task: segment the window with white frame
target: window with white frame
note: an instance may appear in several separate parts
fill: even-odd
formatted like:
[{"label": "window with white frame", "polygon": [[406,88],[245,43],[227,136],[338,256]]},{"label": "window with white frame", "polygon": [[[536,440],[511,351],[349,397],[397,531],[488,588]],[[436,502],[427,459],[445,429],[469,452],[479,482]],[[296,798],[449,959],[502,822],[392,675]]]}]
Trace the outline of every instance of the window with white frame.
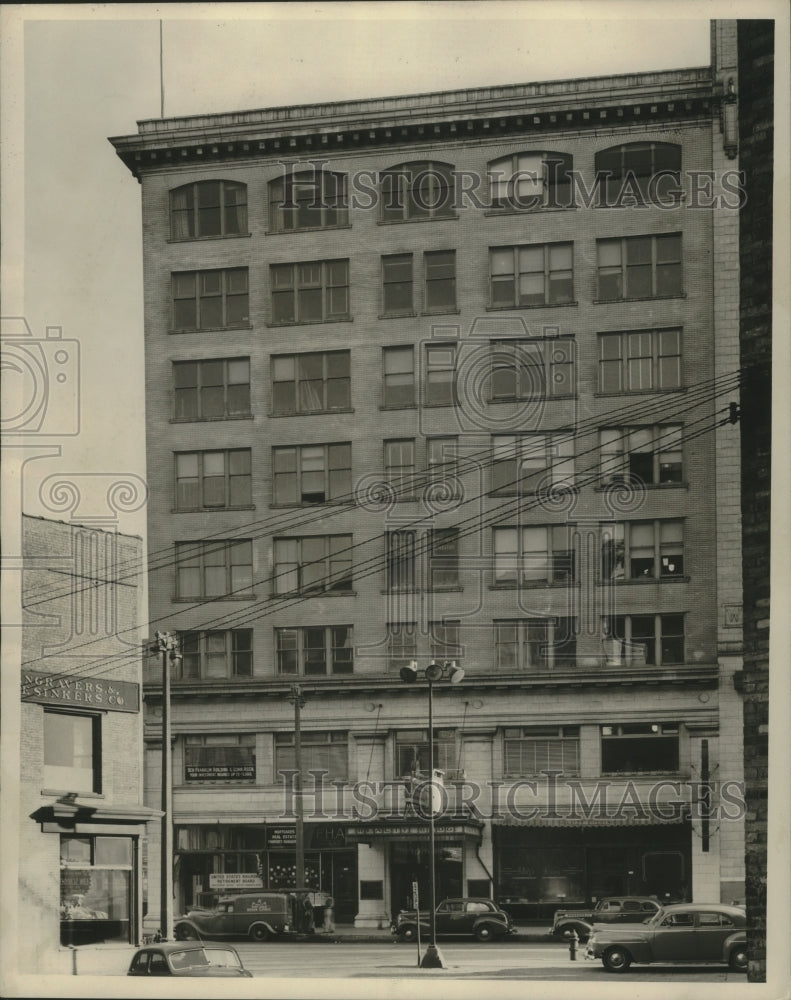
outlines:
[{"label": "window with white frame", "polygon": [[458,472],[458,436],[435,436],[426,438],[426,470],[430,481],[434,483],[446,482],[455,478]]},{"label": "window with white frame", "polygon": [[293,172],[285,169],[283,176],[271,180],[268,185],[271,229],[276,232],[288,232],[308,229],[329,228],[348,225],[347,178],[343,173],[315,170]]},{"label": "window with white frame", "polygon": [[434,161],[414,161],[390,167],[380,174],[380,191],[381,219],[385,222],[397,222],[450,217],[454,216],[455,182],[453,165]]},{"label": "window with white frame", "polygon": [[392,622],[386,624],[387,638],[387,667],[391,670],[397,670],[414,660],[417,654],[416,624],[412,622]]},{"label": "window with white frame", "polygon": [[181,679],[246,678],[253,677],[253,630],[248,628],[201,631],[179,631],[180,650],[182,655],[180,674]]},{"label": "window with white frame", "polygon": [[317,504],[348,499],[351,492],[351,443],[340,443],[279,447],[273,448],[274,504]]},{"label": "window with white frame", "polygon": [[381,257],[382,276],[383,315],[410,315],[414,310],[413,289],[413,256],[410,252],[405,254],[387,255]]},{"label": "window with white frame", "polygon": [[574,666],[576,659],[576,619],[569,617],[555,617],[502,620],[494,621],[495,663],[498,670],[550,669]]},{"label": "window with white frame", "polygon": [[349,259],[339,259],[270,265],[272,313],[272,323],[276,325],[283,324],[318,323],[349,319]]},{"label": "window with white frame", "polygon": [[438,661],[457,661],[462,659],[463,654],[460,642],[460,621],[433,621],[429,623],[430,657]]},{"label": "window with white frame", "polygon": [[180,452],[175,454],[176,486],[176,510],[193,510],[238,507],[248,507],[252,504],[251,485],[251,449],[229,449],[216,451]]},{"label": "window with white frame", "polygon": [[545,771],[559,771],[568,776],[578,775],[580,764],[580,726],[553,725],[546,726],[506,727],[503,732],[504,756],[504,777],[511,778],[538,775]]},{"label": "window with white frame", "polygon": [[512,340],[491,342],[491,398],[493,402],[571,395],[575,390],[575,341],[568,337],[528,341]]},{"label": "window with white frame", "polygon": [[575,554],[572,525],[558,525],[503,526],[493,528],[494,581],[497,586],[531,586],[551,584],[569,584],[575,581]]},{"label": "window with white frame", "polygon": [[641,330],[599,334],[599,392],[612,393],[675,389],[681,387],[681,330],[677,328],[665,329]]},{"label": "window with white frame", "polygon": [[425,352],[425,360],[423,404],[429,406],[447,406],[454,405],[456,401],[456,355],[457,347],[455,343],[433,344],[426,345]]},{"label": "window with white frame", "polygon": [[244,267],[209,270],[176,272],[171,275],[172,284],[173,330],[180,331],[220,330],[249,323],[248,269]]},{"label": "window with white frame", "polygon": [[416,532],[412,530],[396,530],[386,532],[385,536],[386,548],[386,585],[388,591],[410,591],[416,588]]},{"label": "window with white frame", "polygon": [[318,593],[350,591],[353,585],[352,568],[352,534],[279,538],[274,539],[274,590],[275,594],[298,593]]},{"label": "window with white frame", "polygon": [[601,736],[602,774],[633,773],[670,773],[679,771],[679,725],[674,723],[627,723],[618,725],[601,725]]},{"label": "window with white frame", "polygon": [[174,416],[176,421],[197,421],[250,416],[250,369],[249,358],[236,358],[173,362]]},{"label": "window with white frame", "polygon": [[415,395],[414,348],[409,346],[383,348],[383,407],[402,407],[414,405]]},{"label": "window with white frame", "polygon": [[682,453],[683,426],[679,424],[669,424],[643,427],[602,428],[599,433],[601,482],[606,483],[633,481],[651,485],[671,485],[683,482]]},{"label": "window with white frame", "polygon": [[275,629],[277,671],[279,675],[290,675],[321,676],[353,673],[353,629],[351,625],[331,625],[327,626],[307,626]]},{"label": "window with white frame", "polygon": [[256,776],[255,734],[225,734],[197,734],[184,736],[184,757],[185,781],[253,781]]},{"label": "window with white frame", "polygon": [[459,529],[455,527],[430,529],[428,537],[428,573],[429,585],[432,590],[453,589],[459,587]]},{"label": "window with white frame", "polygon": [[493,308],[508,308],[569,303],[573,301],[573,243],[567,242],[490,248],[490,303]]},{"label": "window with white frame", "polygon": [[171,239],[178,240],[224,236],[237,236],[247,233],[247,186],[242,183],[225,180],[204,180],[183,185],[170,192]]},{"label": "window with white frame", "polygon": [[[397,777],[427,778],[429,774],[429,747],[428,730],[396,730],[396,759]],[[459,776],[459,757],[456,731],[452,729],[434,729],[434,768],[441,770],[446,778],[451,780]]]},{"label": "window with white frame", "polygon": [[685,662],[685,627],[684,614],[636,614],[604,617],[602,621],[602,630],[608,663],[621,666],[658,665],[681,664]]},{"label": "window with white frame", "polygon": [[54,791],[101,793],[101,717],[97,715],[66,712],[44,708],[43,713],[43,788]]},{"label": "window with white frame", "polygon": [[630,185],[636,186],[639,195],[654,202],[665,202],[679,192],[681,161],[681,145],[661,142],[636,142],[613,146],[595,153],[594,165],[598,183],[607,202],[611,203],[617,200],[622,191],[630,192]]},{"label": "window with white frame", "polygon": [[349,409],[351,405],[350,380],[350,351],[343,350],[281,355],[273,355],[271,359],[272,391],[272,408],[275,415],[328,412]]},{"label": "window with white frame", "polygon": [[532,493],[552,487],[572,487],[574,483],[574,436],[566,432],[544,434],[496,435],[492,436],[492,491],[508,494]]},{"label": "window with white frame", "polygon": [[[301,733],[301,766],[303,775],[309,775],[317,781],[340,781],[348,778],[348,734],[342,731],[303,731]],[[282,772],[293,773],[296,769],[295,744],[294,733],[275,733],[275,775],[277,779]]]},{"label": "window with white frame", "polygon": [[547,151],[516,152],[488,163],[491,205],[495,209],[523,210],[527,209],[572,207],[571,176],[573,160],[570,154]]},{"label": "window with white frame", "polygon": [[175,546],[176,594],[177,599],[189,599],[250,597],[253,583],[252,568],[252,541],[248,539],[222,539],[211,541],[193,541],[177,542]]},{"label": "window with white frame", "polygon": [[424,252],[424,278],[425,282],[424,301],[424,311],[432,313],[452,312],[456,310],[456,250],[451,250]]},{"label": "window with white frame", "polygon": [[598,272],[598,299],[603,300],[617,300],[672,296],[682,294],[682,239],[680,233],[597,240]]},{"label": "window with white frame", "polygon": [[649,521],[606,522],[601,525],[601,577],[603,581],[614,580],[666,579],[684,576],[684,557],[683,524],[682,520],[653,520]]}]

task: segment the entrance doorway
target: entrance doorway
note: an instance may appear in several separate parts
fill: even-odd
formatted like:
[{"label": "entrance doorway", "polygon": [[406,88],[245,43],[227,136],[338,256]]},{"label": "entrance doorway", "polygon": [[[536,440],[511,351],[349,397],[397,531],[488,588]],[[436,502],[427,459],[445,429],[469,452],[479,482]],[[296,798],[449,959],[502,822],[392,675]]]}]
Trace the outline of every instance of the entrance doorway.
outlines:
[{"label": "entrance doorway", "polygon": [[[392,917],[396,916],[400,909],[414,909],[413,883],[417,882],[421,910],[430,909],[430,853],[428,844],[418,845],[395,843],[390,847],[390,876]],[[436,846],[435,895],[437,905],[445,898],[463,895],[463,850],[460,844]]]}]

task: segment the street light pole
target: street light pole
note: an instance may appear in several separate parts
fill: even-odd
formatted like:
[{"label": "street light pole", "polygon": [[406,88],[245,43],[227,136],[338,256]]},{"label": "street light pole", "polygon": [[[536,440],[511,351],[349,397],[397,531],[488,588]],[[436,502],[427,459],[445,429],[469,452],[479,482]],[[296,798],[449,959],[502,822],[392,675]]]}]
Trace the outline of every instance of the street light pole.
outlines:
[{"label": "street light pole", "polygon": [[294,723],[295,769],[294,781],[295,803],[295,888],[300,889],[305,888],[304,828],[302,789],[301,715],[301,709],[306,701],[300,685],[293,685],[291,689],[291,700],[293,700],[295,712]]},{"label": "street light pole", "polygon": [[170,674],[171,664],[182,659],[178,651],[178,638],[170,633],[156,631],[156,645],[152,650],[160,652],[162,671],[162,736],[161,759],[161,812],[160,899],[160,938],[165,941],[172,940],[173,910],[173,838],[172,805],[171,713]]}]

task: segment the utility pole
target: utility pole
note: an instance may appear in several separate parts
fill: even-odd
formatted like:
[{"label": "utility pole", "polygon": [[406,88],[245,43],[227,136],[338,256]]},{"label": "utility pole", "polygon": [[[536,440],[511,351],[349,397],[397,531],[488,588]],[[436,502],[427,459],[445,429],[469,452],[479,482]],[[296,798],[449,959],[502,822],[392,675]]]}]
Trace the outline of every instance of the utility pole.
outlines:
[{"label": "utility pole", "polygon": [[301,711],[305,703],[305,696],[299,684],[292,686],[289,700],[293,702],[295,711],[294,722],[295,768],[294,782],[295,804],[295,880],[297,889],[305,888],[304,826],[302,787]]},{"label": "utility pole", "polygon": [[172,939],[173,911],[173,842],[172,799],[170,693],[170,676],[171,664],[183,659],[178,651],[178,637],[170,633],[157,631],[155,635],[156,642],[151,651],[160,653],[162,668],[162,736],[161,759],[161,808],[160,907],[160,939],[167,941]]}]

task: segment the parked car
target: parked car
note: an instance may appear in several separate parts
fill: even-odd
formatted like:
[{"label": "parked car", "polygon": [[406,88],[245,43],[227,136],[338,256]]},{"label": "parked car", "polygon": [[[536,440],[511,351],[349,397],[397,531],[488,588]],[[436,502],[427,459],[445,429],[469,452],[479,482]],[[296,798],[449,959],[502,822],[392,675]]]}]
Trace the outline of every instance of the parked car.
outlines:
[{"label": "parked car", "polygon": [[244,967],[236,950],[232,946],[198,942],[150,944],[137,950],[131,961],[127,975],[155,977],[167,976],[188,977],[252,977],[252,973]]},{"label": "parked car", "polygon": [[[517,933],[517,929],[510,915],[489,898],[450,898],[441,902],[435,910],[436,936],[471,936],[480,941],[487,941]],[[400,911],[391,929],[400,941],[412,941],[417,937],[418,915],[416,911]],[[419,917],[420,935],[429,935],[429,912],[421,911]]]},{"label": "parked car", "polygon": [[295,893],[288,892],[266,891],[242,893],[220,897],[216,909],[211,910],[198,908],[191,910],[185,915],[174,918],[174,933],[177,940],[199,940],[206,938],[248,937],[255,941],[262,942],[272,938],[295,933],[299,927],[298,918],[299,901]]},{"label": "parked car", "polygon": [[631,964],[664,963],[724,963],[736,971],[747,971],[746,934],[746,916],[744,908],[721,904],[678,904],[664,907],[645,925],[625,926],[596,924],[587,945],[586,958],[600,959],[606,970],[613,972],[625,972]]},{"label": "parked car", "polygon": [[566,910],[560,909],[555,912],[551,933],[561,937],[568,937],[575,930],[581,943],[588,939],[594,923],[641,923],[655,915],[661,907],[660,903],[651,897],[637,896],[620,896],[618,897],[602,897],[591,909]]}]

